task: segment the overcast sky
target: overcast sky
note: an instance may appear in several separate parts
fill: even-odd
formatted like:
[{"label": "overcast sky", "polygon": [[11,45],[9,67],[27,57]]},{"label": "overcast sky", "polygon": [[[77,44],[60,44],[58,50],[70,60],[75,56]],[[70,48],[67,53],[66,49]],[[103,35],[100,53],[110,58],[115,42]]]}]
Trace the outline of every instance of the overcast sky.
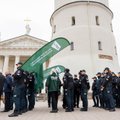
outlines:
[{"label": "overcast sky", "polygon": [[[26,19],[30,19],[31,21],[30,23],[31,31],[30,35],[43,39],[49,41],[51,38],[51,29],[49,20],[51,15],[54,10],[54,0],[0,0],[0,26],[1,40],[5,40],[11,38],[21,35],[25,34],[25,27],[26,23],[23,21]],[[114,33],[116,40],[119,57],[119,62],[120,60],[120,0],[109,0],[109,5],[114,14],[113,25]]]}]

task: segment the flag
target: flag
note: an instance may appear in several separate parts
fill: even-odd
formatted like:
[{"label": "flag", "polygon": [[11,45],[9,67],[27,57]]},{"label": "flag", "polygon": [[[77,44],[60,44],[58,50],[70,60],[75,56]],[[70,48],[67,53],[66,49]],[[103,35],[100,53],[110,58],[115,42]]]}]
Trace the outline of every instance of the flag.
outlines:
[{"label": "flag", "polygon": [[50,42],[49,42],[41,48],[36,52],[22,65],[22,69],[29,72],[35,72],[37,76],[36,79],[37,77],[37,86],[41,86],[40,87],[42,86],[43,76],[43,63],[50,59],[52,57],[56,54],[58,53],[65,48],[70,45],[70,43],[67,39],[60,37],[61,38],[57,38],[53,40]]},{"label": "flag", "polygon": [[51,74],[49,73],[53,70],[51,69],[55,69],[57,72],[59,74],[65,71],[65,67],[60,65],[59,65],[46,69],[43,73],[44,79],[48,79],[46,78]]}]

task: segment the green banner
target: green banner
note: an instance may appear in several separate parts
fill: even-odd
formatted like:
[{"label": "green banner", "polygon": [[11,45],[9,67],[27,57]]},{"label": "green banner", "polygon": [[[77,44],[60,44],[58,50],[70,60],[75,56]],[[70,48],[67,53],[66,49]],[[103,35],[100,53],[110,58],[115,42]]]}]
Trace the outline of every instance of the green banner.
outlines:
[{"label": "green banner", "polygon": [[59,74],[65,71],[65,67],[60,65],[58,65],[47,69],[43,72],[44,78],[44,79],[48,79],[47,78],[50,74],[53,68],[54,69],[57,71],[58,75]]},{"label": "green banner", "polygon": [[50,59],[52,57],[56,54],[58,53],[65,48],[70,45],[70,43],[67,39],[60,37],[62,38],[57,38],[48,43],[44,46],[41,48],[35,53],[23,64],[22,69],[26,70],[24,71],[35,72],[37,80],[37,86],[41,86],[40,87],[42,86],[42,82],[44,78],[43,77],[43,63]]},{"label": "green banner", "polygon": [[39,66],[41,65],[39,64],[42,64],[46,61],[48,60],[53,56],[65,48],[70,45],[69,41],[67,39],[63,38],[55,38],[57,39],[50,41],[52,42],[47,43],[46,45],[41,48],[34,54],[23,64],[22,68],[27,71],[33,71],[35,70],[36,72],[36,67]]}]

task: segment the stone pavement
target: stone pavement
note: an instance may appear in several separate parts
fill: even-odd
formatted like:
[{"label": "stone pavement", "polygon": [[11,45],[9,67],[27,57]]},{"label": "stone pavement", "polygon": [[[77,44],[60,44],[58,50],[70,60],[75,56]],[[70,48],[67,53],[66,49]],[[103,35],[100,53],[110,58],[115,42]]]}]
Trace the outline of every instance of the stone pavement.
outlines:
[{"label": "stone pavement", "polygon": [[[15,117],[11,118],[7,116],[13,112],[11,111],[7,113],[4,113],[0,112],[0,120],[120,120],[120,109],[116,109],[116,111],[115,112],[111,112],[101,109],[97,108],[93,108],[92,105],[93,104],[91,100],[89,100],[89,111],[87,112],[80,112],[80,111],[77,107],[74,112],[67,113],[63,110],[61,106],[62,106],[62,102],[60,100],[59,103],[59,112],[57,113],[49,113],[50,109],[51,108],[47,108],[47,102],[40,101],[36,102],[36,105],[34,110],[23,114],[18,116],[19,117]],[[3,104],[0,109],[1,110],[3,110]]]}]

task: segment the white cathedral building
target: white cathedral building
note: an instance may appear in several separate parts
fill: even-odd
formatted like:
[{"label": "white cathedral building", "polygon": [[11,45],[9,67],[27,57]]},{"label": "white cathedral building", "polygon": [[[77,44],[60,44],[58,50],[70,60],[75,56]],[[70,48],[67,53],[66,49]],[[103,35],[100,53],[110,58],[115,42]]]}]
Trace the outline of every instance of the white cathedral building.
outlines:
[{"label": "white cathedral building", "polygon": [[84,69],[86,70],[90,77],[92,77],[98,72],[102,72],[105,67],[109,67],[111,70],[116,72],[120,71],[118,61],[115,39],[113,32],[112,24],[113,14],[109,7],[108,0],[55,0],[55,10],[51,17],[50,21],[52,28],[53,32],[52,35],[52,39],[59,37],[64,37],[70,41],[71,43],[71,48],[67,48],[51,59],[51,66],[58,64],[63,65],[68,68],[70,69],[72,74],[78,74],[79,70]]},{"label": "white cathedral building", "polygon": [[0,42],[0,72],[6,73],[4,72],[9,71],[10,73],[14,73],[12,72],[16,71],[16,63],[20,62],[24,62],[23,63],[33,54],[39,49],[47,43],[47,41],[31,36],[27,34],[23,35],[7,40],[1,41]]}]

